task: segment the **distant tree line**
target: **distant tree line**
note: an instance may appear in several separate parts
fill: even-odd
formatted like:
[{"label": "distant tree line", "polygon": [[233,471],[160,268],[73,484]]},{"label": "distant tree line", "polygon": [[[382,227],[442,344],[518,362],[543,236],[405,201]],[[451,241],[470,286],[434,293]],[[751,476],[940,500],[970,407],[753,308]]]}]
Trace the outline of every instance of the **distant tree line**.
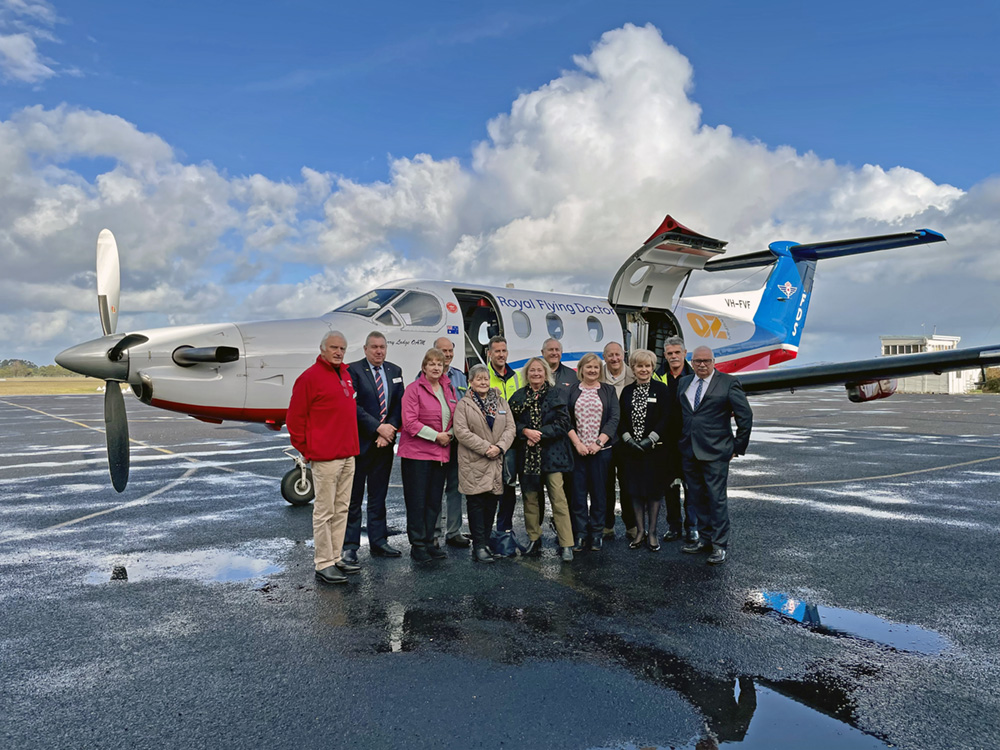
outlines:
[{"label": "distant tree line", "polygon": [[1000,368],[987,368],[985,375],[985,379],[982,386],[982,391],[988,393],[1000,393]]},{"label": "distant tree line", "polygon": [[21,359],[2,359],[0,363],[0,378],[50,377],[77,377],[77,374],[55,364],[39,366],[29,361]]}]

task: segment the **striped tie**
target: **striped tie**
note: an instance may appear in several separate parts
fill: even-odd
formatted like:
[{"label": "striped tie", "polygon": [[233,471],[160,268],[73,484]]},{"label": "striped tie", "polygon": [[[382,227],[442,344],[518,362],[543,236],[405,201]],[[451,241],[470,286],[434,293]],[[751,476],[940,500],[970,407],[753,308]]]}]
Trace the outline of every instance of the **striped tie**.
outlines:
[{"label": "striped tie", "polygon": [[377,366],[373,368],[373,369],[380,408],[380,419],[384,421],[387,411],[385,392],[383,381],[381,374],[381,368]]},{"label": "striped tie", "polygon": [[695,409],[697,409],[701,401],[704,383],[704,379],[699,379],[694,398],[693,407]]}]

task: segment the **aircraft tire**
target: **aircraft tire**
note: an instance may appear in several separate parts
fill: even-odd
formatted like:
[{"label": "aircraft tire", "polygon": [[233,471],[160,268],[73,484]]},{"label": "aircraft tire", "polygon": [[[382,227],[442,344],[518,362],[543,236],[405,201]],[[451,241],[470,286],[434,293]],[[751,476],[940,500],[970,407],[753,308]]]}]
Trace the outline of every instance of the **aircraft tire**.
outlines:
[{"label": "aircraft tire", "polygon": [[295,467],[285,474],[281,482],[281,492],[284,499],[289,503],[295,506],[302,506],[307,505],[314,499],[315,493],[311,470],[307,468],[305,478],[303,482],[301,468]]}]

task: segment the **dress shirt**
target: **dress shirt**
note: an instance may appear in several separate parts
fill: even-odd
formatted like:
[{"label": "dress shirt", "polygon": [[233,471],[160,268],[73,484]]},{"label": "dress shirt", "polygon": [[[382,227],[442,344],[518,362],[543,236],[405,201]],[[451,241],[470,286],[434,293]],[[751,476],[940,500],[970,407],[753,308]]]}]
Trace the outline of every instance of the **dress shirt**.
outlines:
[{"label": "dress shirt", "polygon": [[[685,395],[693,409],[694,407],[694,401],[699,379],[696,374],[685,393]],[[708,390],[710,384],[715,372],[714,367],[709,375],[705,378],[701,396],[703,400]]]}]

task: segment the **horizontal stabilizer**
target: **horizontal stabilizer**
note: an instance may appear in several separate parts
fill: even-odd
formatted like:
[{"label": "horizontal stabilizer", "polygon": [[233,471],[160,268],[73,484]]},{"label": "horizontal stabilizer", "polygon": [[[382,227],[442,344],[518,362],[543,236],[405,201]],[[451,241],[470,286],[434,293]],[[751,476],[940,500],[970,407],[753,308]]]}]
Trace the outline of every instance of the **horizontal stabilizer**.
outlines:
[{"label": "horizontal stabilizer", "polygon": [[805,244],[798,244],[783,242],[772,243],[769,250],[751,253],[729,258],[718,258],[707,261],[704,267],[706,271],[723,271],[745,269],[772,265],[776,260],[778,255],[787,251],[796,261],[805,260],[822,260],[895,248],[945,241],[945,236],[928,228],[915,231],[870,237]]},{"label": "horizontal stabilizer", "polygon": [[850,362],[775,369],[736,375],[747,393],[763,393],[821,387],[864,381],[889,379],[924,374],[990,367],[1000,365],[1000,345],[933,352],[889,356]]}]

